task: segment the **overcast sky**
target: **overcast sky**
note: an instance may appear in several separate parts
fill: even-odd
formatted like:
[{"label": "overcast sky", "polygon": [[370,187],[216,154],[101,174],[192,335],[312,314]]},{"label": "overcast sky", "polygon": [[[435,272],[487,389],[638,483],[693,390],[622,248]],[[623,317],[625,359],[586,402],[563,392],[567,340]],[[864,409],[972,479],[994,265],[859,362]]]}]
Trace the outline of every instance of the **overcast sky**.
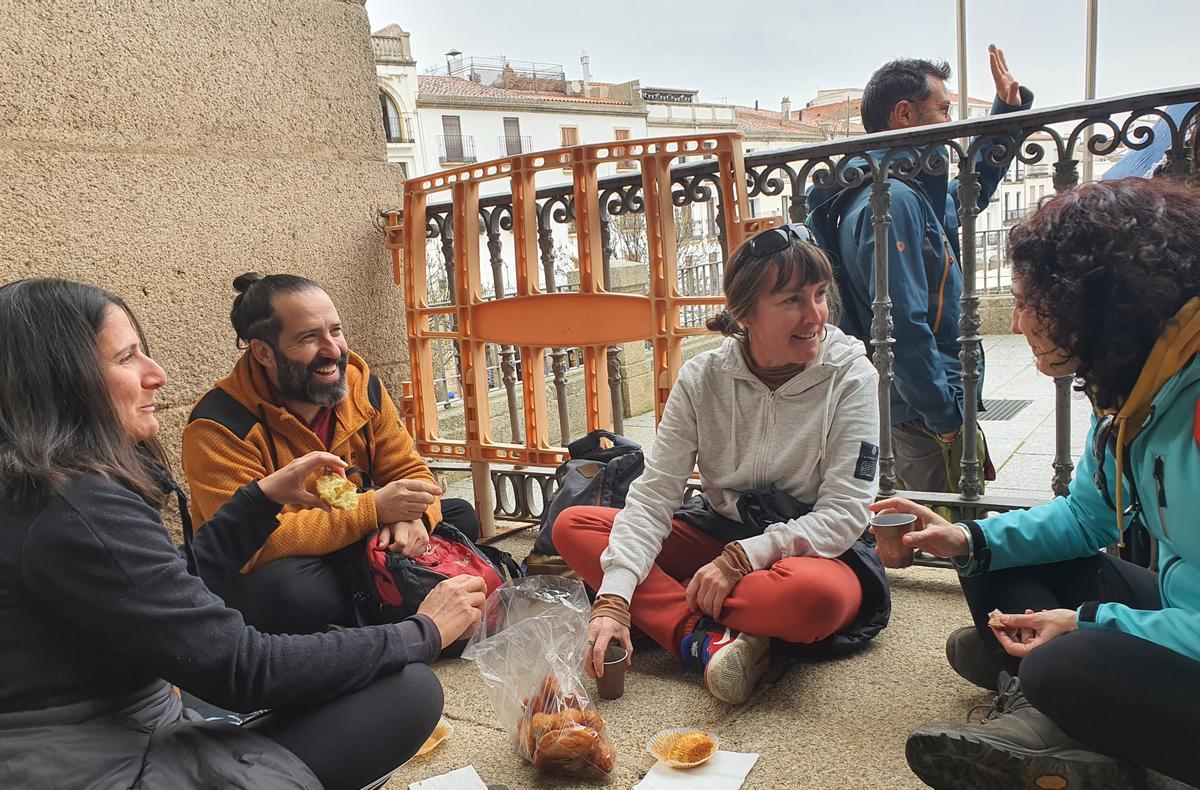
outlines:
[{"label": "overcast sky", "polygon": [[[396,22],[409,32],[419,71],[445,62],[445,51],[457,48],[467,55],[564,64],[568,79],[579,79],[581,51],[589,53],[593,79],[615,83],[638,78],[644,86],[700,89],[702,100],[775,107],[786,94],[798,109],[821,88],[862,86],[877,65],[898,55],[945,58],[957,71],[954,0],[798,0],[740,5],[728,0],[573,2],[569,0],[520,0],[505,3],[492,0],[366,0],[372,30]],[[989,100],[994,93],[985,49],[990,41],[1004,48],[1014,77],[1034,90],[1041,108],[1083,99],[1086,0],[967,0],[968,74],[971,95]],[[1200,82],[1200,53],[1196,44],[1200,23],[1200,0],[1099,0],[1097,97],[1104,97]]]}]

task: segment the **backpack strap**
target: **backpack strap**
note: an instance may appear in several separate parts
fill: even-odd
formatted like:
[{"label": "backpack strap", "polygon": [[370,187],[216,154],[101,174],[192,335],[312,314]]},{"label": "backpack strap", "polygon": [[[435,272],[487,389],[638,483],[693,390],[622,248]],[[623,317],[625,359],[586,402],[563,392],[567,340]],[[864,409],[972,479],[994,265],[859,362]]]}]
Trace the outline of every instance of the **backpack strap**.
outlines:
[{"label": "backpack strap", "polygon": [[203,419],[220,424],[240,439],[244,441],[259,419],[231,395],[219,387],[214,387],[200,399],[188,417],[188,423]]}]

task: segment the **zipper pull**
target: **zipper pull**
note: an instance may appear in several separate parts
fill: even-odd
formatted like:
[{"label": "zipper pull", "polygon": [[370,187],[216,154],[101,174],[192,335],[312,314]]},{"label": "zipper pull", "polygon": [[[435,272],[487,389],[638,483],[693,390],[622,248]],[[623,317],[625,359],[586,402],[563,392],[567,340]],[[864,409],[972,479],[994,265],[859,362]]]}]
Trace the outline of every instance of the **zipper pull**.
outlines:
[{"label": "zipper pull", "polygon": [[1165,493],[1164,476],[1164,460],[1162,456],[1155,456],[1153,476],[1156,482],[1157,495],[1159,507],[1167,507],[1167,502]]}]

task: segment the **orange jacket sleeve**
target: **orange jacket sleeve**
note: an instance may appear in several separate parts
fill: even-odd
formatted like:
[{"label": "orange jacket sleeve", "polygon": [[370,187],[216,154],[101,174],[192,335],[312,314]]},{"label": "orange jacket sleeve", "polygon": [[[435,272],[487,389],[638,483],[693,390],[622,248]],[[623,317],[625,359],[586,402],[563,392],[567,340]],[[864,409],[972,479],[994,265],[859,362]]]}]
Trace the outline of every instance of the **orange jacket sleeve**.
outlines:
[{"label": "orange jacket sleeve", "polygon": [[[241,487],[270,473],[271,461],[261,430],[257,426],[244,441],[216,422],[201,419],[190,423],[185,427],[182,462],[190,489],[193,521],[199,527]],[[279,516],[279,526],[244,570],[249,571],[275,559],[291,556],[321,556],[337,550],[375,531],[378,527],[373,492],[360,496],[358,507],[352,511],[310,509],[298,510],[288,507]],[[292,458],[285,445],[279,443],[280,463],[285,464]]]}]

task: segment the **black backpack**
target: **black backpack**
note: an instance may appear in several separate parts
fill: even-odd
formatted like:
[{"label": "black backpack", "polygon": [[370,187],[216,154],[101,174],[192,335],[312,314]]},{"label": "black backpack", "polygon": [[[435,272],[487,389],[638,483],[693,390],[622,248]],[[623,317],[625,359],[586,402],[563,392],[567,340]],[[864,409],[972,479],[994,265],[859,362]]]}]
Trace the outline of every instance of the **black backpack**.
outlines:
[{"label": "black backpack", "polygon": [[[622,508],[631,483],[641,475],[644,469],[644,456],[640,445],[627,438],[599,428],[568,444],[570,458],[556,469],[557,490],[545,507],[533,552],[545,555],[557,555],[552,538],[553,525],[559,514],[569,506],[588,505]],[[602,448],[600,442],[602,437],[612,441],[612,447]]]}]

